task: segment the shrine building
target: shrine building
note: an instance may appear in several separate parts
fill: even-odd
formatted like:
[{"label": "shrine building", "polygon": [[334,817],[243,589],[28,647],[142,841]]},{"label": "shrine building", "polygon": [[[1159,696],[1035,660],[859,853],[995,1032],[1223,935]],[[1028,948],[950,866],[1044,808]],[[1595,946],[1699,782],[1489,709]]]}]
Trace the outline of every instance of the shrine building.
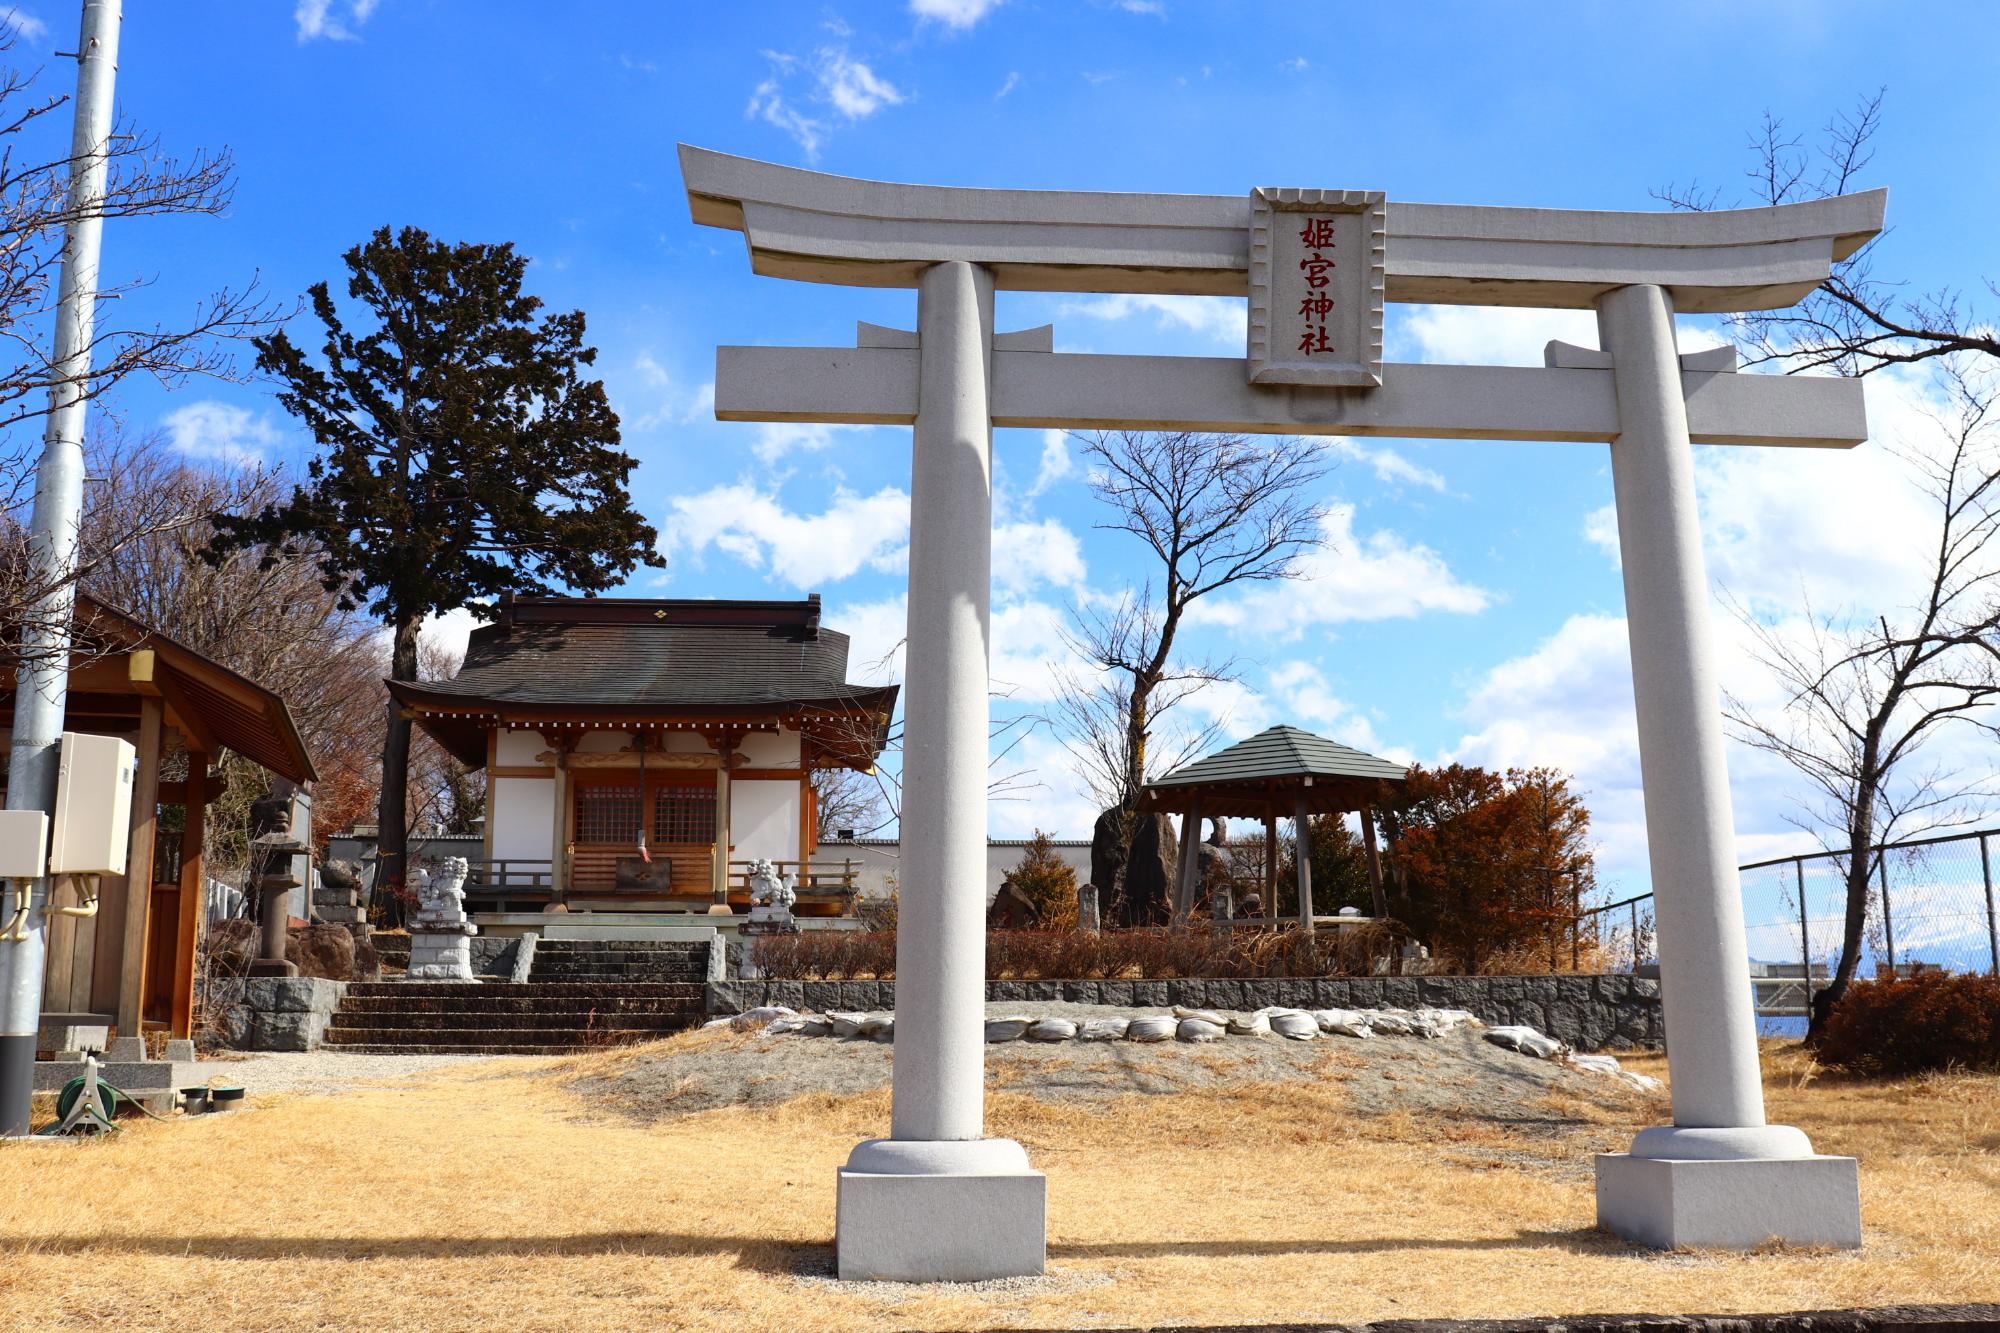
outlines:
[{"label": "shrine building", "polygon": [[869,771],[886,743],[898,688],[848,682],[849,638],[823,625],[817,594],[799,602],[502,596],[496,621],[472,632],[462,669],[451,681],[390,682],[391,693],[416,724],[489,782],[483,849],[467,885],[467,908],[489,916],[541,911],[747,913],[748,871],[754,860],[769,859],[798,884],[800,916],[834,916],[847,912],[857,887],[851,865],[813,863],[820,832],[811,774],[830,767]]}]

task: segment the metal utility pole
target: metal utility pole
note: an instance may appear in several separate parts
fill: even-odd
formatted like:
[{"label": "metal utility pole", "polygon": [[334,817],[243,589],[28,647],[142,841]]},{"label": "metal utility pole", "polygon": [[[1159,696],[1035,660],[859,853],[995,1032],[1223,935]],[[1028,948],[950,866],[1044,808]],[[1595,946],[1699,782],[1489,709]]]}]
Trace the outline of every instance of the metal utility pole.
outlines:
[{"label": "metal utility pole", "polygon": [[[10,758],[8,808],[53,811],[67,690],[84,470],[82,444],[88,393],[102,225],[101,207],[106,183],[122,0],[86,0],[83,5],[64,247],[49,393],[49,411],[30,529],[30,586],[42,589],[22,629]],[[44,983],[48,881],[46,874],[28,883],[29,907],[19,939],[0,947],[0,1136],[27,1135]]]}]

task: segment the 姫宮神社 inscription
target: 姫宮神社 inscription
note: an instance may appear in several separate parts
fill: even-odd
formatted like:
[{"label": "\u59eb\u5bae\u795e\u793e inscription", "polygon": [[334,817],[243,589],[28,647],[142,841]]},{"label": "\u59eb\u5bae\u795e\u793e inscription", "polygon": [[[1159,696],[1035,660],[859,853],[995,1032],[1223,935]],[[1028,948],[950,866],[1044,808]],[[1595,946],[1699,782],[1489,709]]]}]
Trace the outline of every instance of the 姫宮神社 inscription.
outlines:
[{"label": "\u59eb\u5bae\u795e\u793e inscription", "polygon": [[1383,270],[1386,206],[1381,192],[1264,189],[1252,193],[1249,280],[1250,303],[1248,372],[1251,383],[1373,387],[1381,384]]}]

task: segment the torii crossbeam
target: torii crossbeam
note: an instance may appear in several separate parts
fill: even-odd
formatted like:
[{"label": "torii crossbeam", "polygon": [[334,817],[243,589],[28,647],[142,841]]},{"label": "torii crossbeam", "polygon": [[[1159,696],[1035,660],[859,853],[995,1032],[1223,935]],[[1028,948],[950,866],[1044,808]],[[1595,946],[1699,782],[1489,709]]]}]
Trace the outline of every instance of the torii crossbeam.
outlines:
[{"label": "torii crossbeam", "polygon": [[[1259,189],[1244,197],[966,189],[858,181],[682,147],[681,164],[694,221],[743,232],[755,273],[796,280],[918,290],[916,332],[861,326],[856,348],[719,348],[716,413],[723,419],[914,425],[895,1078],[890,1138],[860,1144],[839,1176],[837,1250],[842,1277],[964,1281],[1042,1271],[1045,1185],[1017,1143],[983,1137],[984,874],[992,426],[1160,429],[1610,443],[1633,670],[1675,1120],[1596,1160],[1600,1224],[1650,1245],[1860,1244],[1856,1162],[1816,1155],[1802,1132],[1765,1121],[1693,476],[1691,444],[1851,447],[1867,436],[1861,384],[1836,378],[1736,375],[1733,351],[1678,353],[1673,315],[1780,308],[1804,297],[1882,227],[1886,191],[1773,207],[1694,215],[1401,204],[1366,191]],[[1244,359],[1057,354],[1048,328],[995,335],[994,290],[1248,295],[1249,335]],[[1594,309],[1602,350],[1549,343],[1542,368],[1382,364],[1384,301]]]}]

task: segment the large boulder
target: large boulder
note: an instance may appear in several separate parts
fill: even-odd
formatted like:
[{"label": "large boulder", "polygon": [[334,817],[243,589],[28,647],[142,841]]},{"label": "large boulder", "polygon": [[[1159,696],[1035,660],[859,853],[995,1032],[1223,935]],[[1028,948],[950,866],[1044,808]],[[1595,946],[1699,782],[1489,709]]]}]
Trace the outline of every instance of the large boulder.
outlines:
[{"label": "large boulder", "polygon": [[356,960],[355,937],[342,925],[311,925],[288,930],[287,960],[298,968],[299,975],[345,981],[353,979]]},{"label": "large boulder", "polygon": [[1164,925],[1170,921],[1178,851],[1177,837],[1170,817],[1163,813],[1138,817],[1134,828],[1129,860],[1126,866],[1120,914],[1123,923],[1130,926]]},{"label": "large boulder", "polygon": [[1126,857],[1125,828],[1126,814],[1122,808],[1113,806],[1099,814],[1093,828],[1089,882],[1100,889],[1100,910],[1112,909],[1112,891],[1119,881]]}]

